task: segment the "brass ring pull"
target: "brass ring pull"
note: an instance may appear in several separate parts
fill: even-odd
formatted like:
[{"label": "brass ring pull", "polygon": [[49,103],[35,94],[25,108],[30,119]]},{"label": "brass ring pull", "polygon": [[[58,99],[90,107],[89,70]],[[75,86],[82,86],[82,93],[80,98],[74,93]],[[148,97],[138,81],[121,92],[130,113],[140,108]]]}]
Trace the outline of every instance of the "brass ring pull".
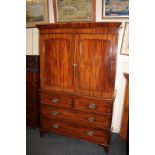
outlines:
[{"label": "brass ring pull", "polygon": [[55,111],[51,113],[53,114],[51,115],[56,116],[60,114],[60,112],[59,111]]},{"label": "brass ring pull", "polygon": [[95,122],[95,118],[94,117],[90,117],[89,116],[88,121],[92,123]]},{"label": "brass ring pull", "polygon": [[53,124],[52,127],[56,129],[59,128],[60,125],[58,124]]},{"label": "brass ring pull", "polygon": [[96,109],[96,104],[92,103],[89,104],[89,109]]},{"label": "brass ring pull", "polygon": [[57,103],[61,100],[59,98],[55,97],[53,98],[52,99],[52,100],[53,103]]},{"label": "brass ring pull", "polygon": [[92,131],[88,131],[85,133],[89,136],[93,136],[94,134],[94,132]]}]

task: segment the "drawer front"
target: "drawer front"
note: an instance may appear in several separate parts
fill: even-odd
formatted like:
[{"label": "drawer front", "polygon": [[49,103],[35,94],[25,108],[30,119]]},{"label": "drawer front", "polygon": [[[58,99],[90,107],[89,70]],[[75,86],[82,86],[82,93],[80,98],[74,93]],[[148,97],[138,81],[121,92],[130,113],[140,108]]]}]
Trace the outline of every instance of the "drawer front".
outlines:
[{"label": "drawer front", "polygon": [[85,140],[100,144],[108,145],[109,140],[110,132],[106,131],[92,129],[90,128],[86,128],[78,126],[71,124],[73,125],[66,123],[62,123],[64,122],[50,120],[41,118],[41,129],[46,131],[51,132],[58,133],[66,136],[70,136],[71,137]]},{"label": "drawer front", "polygon": [[92,100],[86,99],[76,99],[75,102],[75,108],[80,110],[84,110],[89,112],[100,113],[106,113],[112,115],[112,110],[113,104],[109,102],[110,103],[103,101]]},{"label": "drawer front", "polygon": [[111,117],[109,116],[104,115],[100,115],[82,112],[75,110],[69,110],[57,108],[41,106],[40,111],[41,115],[44,117],[52,119],[64,120],[69,121],[74,123],[75,122],[80,125],[81,125],[94,128],[101,129],[109,129],[111,125]]},{"label": "drawer front", "polygon": [[40,93],[40,103],[48,105],[51,105],[57,107],[66,107],[71,108],[72,106],[72,99],[71,97],[63,96],[55,94],[52,94]]}]

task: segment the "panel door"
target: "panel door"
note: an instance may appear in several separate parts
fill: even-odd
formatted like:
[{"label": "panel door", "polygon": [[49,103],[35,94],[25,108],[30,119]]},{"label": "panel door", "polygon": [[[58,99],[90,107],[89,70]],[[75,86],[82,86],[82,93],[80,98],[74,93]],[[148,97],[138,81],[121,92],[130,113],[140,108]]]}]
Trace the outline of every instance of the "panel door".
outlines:
[{"label": "panel door", "polygon": [[41,79],[41,89],[51,90],[67,92],[73,92],[73,78],[74,80],[73,73],[73,66],[72,68],[73,60],[73,46],[72,39],[73,41],[72,35],[68,34],[42,34],[41,36],[40,45],[41,49],[40,53],[41,61],[41,66],[40,70],[41,74],[40,81]]},{"label": "panel door", "polygon": [[100,97],[106,97],[106,98],[110,97],[113,92],[114,88],[114,77],[112,72],[114,72],[113,66],[115,64],[114,51],[116,50],[114,45],[115,45],[117,39],[111,34],[81,34],[76,36],[76,45],[78,45],[76,48],[76,70],[75,74],[76,80],[76,94],[82,95],[86,95]]}]

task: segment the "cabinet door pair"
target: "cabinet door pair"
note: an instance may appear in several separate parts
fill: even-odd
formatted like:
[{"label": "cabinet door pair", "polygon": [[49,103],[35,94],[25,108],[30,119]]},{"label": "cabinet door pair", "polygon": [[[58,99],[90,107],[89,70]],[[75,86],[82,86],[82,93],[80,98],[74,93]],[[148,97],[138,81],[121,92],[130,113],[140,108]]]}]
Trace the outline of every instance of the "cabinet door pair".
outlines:
[{"label": "cabinet door pair", "polygon": [[115,46],[117,39],[113,34],[41,34],[40,41],[40,45],[41,49],[40,53],[41,63],[40,69],[42,77],[40,77],[41,83],[41,89],[52,90],[57,91],[68,92],[80,95],[80,94],[101,97],[107,93],[114,89],[114,75],[115,69],[112,67],[115,66],[115,59],[114,55],[115,50]]}]

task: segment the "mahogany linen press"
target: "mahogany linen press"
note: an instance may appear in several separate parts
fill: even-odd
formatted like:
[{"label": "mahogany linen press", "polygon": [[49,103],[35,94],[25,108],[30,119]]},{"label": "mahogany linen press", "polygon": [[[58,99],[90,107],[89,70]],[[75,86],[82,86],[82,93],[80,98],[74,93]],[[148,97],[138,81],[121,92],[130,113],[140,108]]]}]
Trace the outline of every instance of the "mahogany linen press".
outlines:
[{"label": "mahogany linen press", "polygon": [[111,22],[99,23],[96,22],[92,23],[62,23],[38,25],[40,36],[40,114],[40,132],[41,136],[47,132],[57,133],[62,135],[79,139],[92,142],[100,145],[108,152],[110,142],[111,126],[113,107],[115,96],[115,90],[114,88],[115,84],[116,64],[118,40],[118,31],[121,23],[115,22]]}]

